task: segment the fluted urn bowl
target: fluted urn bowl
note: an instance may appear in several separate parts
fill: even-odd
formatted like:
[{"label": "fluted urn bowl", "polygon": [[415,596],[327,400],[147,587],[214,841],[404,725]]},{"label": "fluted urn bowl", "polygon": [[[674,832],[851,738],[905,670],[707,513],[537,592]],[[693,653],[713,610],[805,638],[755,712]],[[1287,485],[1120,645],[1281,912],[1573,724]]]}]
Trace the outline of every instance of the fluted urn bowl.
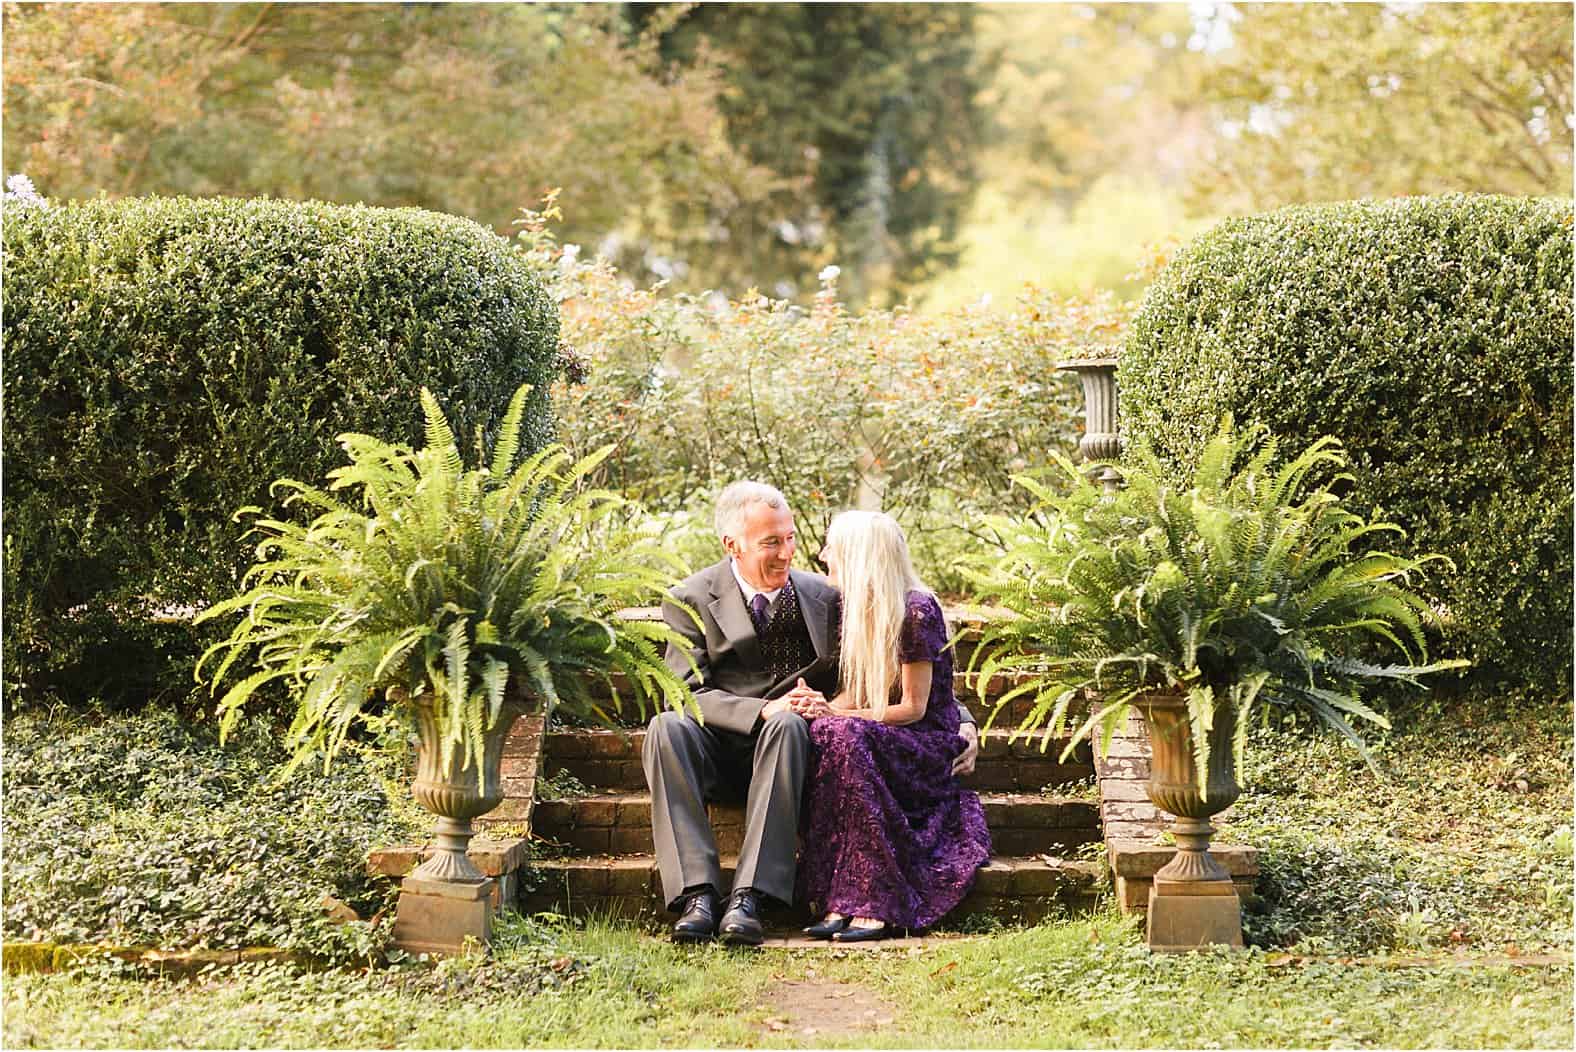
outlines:
[{"label": "fluted urn bowl", "polygon": [[1214,714],[1204,789],[1200,788],[1185,696],[1178,694],[1149,694],[1135,702],[1144,715],[1152,750],[1151,773],[1147,788],[1152,803],[1178,818],[1171,830],[1179,848],[1172,860],[1156,874],[1156,880],[1183,882],[1230,880],[1229,874],[1207,851],[1214,830],[1208,819],[1229,807],[1240,795],[1232,747],[1235,713],[1229,706],[1221,706]]},{"label": "fluted urn bowl", "polygon": [[458,743],[445,744],[433,707],[431,692],[412,698],[395,688],[389,689],[390,700],[408,705],[416,720],[418,734],[417,771],[411,792],[418,805],[437,816],[434,835],[435,853],[411,874],[420,879],[479,884],[485,877],[468,858],[466,851],[474,832],[471,820],[494,809],[502,801],[501,761],[504,742],[517,717],[530,709],[529,701],[512,693],[507,695],[495,723],[485,732],[482,765]]},{"label": "fluted urn bowl", "polygon": [[[1085,461],[1110,461],[1120,457],[1122,445],[1118,430],[1118,395],[1116,381],[1117,358],[1112,357],[1074,358],[1058,362],[1058,368],[1075,372],[1080,379],[1085,399],[1085,433],[1080,440],[1079,449]],[[1120,474],[1108,464],[1099,474],[1098,480],[1109,493],[1120,484]]]}]

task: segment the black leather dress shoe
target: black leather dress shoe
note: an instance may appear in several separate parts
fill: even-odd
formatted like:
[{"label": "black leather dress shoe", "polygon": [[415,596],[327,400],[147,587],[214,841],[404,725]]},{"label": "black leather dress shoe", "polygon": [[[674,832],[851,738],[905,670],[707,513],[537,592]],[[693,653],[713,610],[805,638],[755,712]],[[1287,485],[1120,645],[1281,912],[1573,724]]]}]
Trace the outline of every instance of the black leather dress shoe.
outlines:
[{"label": "black leather dress shoe", "polygon": [[720,939],[725,945],[759,946],[763,940],[763,928],[758,916],[759,908],[757,894],[753,889],[735,889],[730,896],[719,926]]},{"label": "black leather dress shoe", "polygon": [[832,935],[832,940],[841,943],[845,943],[880,940],[888,937],[891,931],[887,925],[883,924],[875,927],[848,927]]},{"label": "black leather dress shoe", "polygon": [[804,928],[803,932],[811,938],[830,940],[838,933],[846,929],[849,923],[849,917],[842,917],[836,920],[823,920]]},{"label": "black leather dress shoe", "polygon": [[718,900],[716,893],[708,887],[686,896],[679,919],[674,926],[672,936],[675,942],[686,943],[709,941],[716,935]]}]

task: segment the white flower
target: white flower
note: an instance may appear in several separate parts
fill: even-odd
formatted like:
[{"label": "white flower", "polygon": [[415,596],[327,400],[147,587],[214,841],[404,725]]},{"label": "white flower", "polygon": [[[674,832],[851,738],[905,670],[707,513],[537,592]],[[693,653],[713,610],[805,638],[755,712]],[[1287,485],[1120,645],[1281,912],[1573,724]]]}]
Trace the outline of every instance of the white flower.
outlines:
[{"label": "white flower", "polygon": [[834,264],[824,267],[819,273],[818,277],[821,282],[828,283],[835,281],[840,274],[840,267]]},{"label": "white flower", "polygon": [[47,201],[39,194],[30,178],[24,174],[18,173],[6,178],[3,199],[6,204],[19,206],[24,208],[35,207],[47,207]]}]

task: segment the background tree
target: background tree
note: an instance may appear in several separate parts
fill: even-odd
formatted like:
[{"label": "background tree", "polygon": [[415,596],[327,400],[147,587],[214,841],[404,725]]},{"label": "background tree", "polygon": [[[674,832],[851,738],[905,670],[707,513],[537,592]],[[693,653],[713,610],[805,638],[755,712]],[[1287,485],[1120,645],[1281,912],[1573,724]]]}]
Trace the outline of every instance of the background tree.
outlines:
[{"label": "background tree", "polygon": [[[751,268],[757,280],[783,295],[806,290],[807,276],[833,260],[843,268],[843,292],[854,300],[899,298],[950,265],[956,258],[955,234],[974,188],[985,115],[976,101],[981,75],[974,43],[975,10],[963,4],[727,4],[686,6],[664,37],[664,52],[686,62],[715,60],[728,84],[720,99],[730,138],[749,158],[780,177],[779,209],[792,217],[771,227],[774,237],[759,240]],[[674,4],[629,4],[637,27],[671,15]]]},{"label": "background tree", "polygon": [[474,218],[502,232],[549,187],[560,187],[561,235],[635,280],[741,297],[753,286],[808,307],[825,264],[841,265],[840,294],[856,304],[912,298],[930,312],[983,299],[1009,310],[1025,280],[1067,297],[1109,290],[1132,299],[1146,245],[1189,236],[1219,216],[1303,201],[1461,190],[1566,194],[1571,176],[1572,10],[1563,4],[1232,5],[1228,4],[9,4],[4,5],[4,167],[29,174],[48,197],[173,193],[282,196],[431,208]]},{"label": "background tree", "polygon": [[1119,169],[1144,165],[1166,184],[1175,184],[1185,172],[1189,144],[1202,130],[1203,107],[1191,99],[1200,63],[1198,53],[1187,48],[1193,26],[1188,8],[1174,4],[983,5],[978,21],[982,63],[992,74],[977,98],[990,115],[989,137],[983,155],[993,185],[1004,194],[1074,205],[1098,180]]},{"label": "background tree", "polygon": [[659,57],[656,41],[665,21],[630,39],[614,8],[579,5],[68,4],[5,7],[6,169],[26,171],[50,197],[160,193],[259,195],[426,207],[471,217],[508,233],[512,219],[550,187],[563,186],[567,239],[601,244],[637,272],[673,276],[672,260],[688,260],[705,282],[739,271],[728,260],[733,228],[769,221],[785,193],[768,169],[750,163],[728,141],[717,102],[720,74],[703,56],[675,71]]},{"label": "background tree", "polygon": [[1572,177],[1572,7],[1567,4],[1302,4],[1218,5],[1212,18],[1227,23],[1233,43],[1207,67],[1199,89],[1223,122],[1212,152],[1193,179],[1195,205],[1218,212],[1256,211],[1292,203],[1464,190],[1521,194],[1569,194]]},{"label": "background tree", "polygon": [[1205,59],[1190,8],[1179,4],[984,4],[976,8],[976,37],[983,82],[975,101],[990,119],[979,155],[980,186],[959,232],[960,264],[926,287],[926,309],[942,309],[987,297],[1002,306],[1014,302],[1024,282],[1033,282],[1066,296],[1083,296],[1107,289],[1131,299],[1143,289],[1137,265],[1145,245],[1188,234],[1205,223],[1187,214],[1183,195],[1191,165],[1212,134],[1207,112],[1192,90]]}]

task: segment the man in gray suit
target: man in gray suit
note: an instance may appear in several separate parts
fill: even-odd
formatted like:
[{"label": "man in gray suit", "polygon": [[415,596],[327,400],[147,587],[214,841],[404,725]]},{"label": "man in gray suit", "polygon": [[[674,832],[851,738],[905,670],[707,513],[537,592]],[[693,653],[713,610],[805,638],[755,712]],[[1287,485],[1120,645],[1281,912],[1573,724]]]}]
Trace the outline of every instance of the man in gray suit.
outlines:
[{"label": "man in gray suit", "polygon": [[[671,710],[659,714],[649,723],[642,759],[650,792],[655,847],[667,908],[680,914],[672,935],[680,943],[708,940],[718,933],[729,944],[758,945],[763,937],[759,913],[761,895],[789,904],[792,900],[801,792],[809,753],[807,721],[825,713],[827,696],[835,693],[837,644],[831,620],[836,593],[822,576],[790,569],[797,542],[792,515],[780,491],[757,482],[736,482],[722,491],[716,508],[716,528],[728,557],[677,584],[663,607],[665,622],[692,641],[688,655],[670,646],[667,664],[690,685],[704,722]],[[721,869],[705,803],[725,790],[746,792],[744,836],[731,892],[718,922]],[[954,769],[965,775],[973,769],[978,733],[964,709],[966,749]],[[683,606],[701,616],[698,627]]]}]

